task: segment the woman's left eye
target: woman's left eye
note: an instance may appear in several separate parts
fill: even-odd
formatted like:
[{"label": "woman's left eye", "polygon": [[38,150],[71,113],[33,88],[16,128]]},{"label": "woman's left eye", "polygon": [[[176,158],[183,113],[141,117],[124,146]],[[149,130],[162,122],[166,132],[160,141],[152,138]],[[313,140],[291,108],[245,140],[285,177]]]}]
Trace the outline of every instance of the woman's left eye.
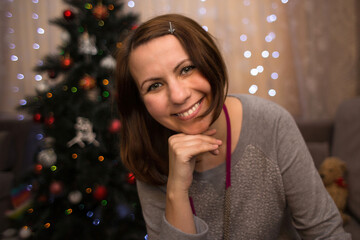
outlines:
[{"label": "woman's left eye", "polygon": [[152,84],[148,87],[147,92],[153,91],[157,89],[162,86],[162,84],[158,82]]},{"label": "woman's left eye", "polygon": [[187,66],[183,68],[182,67],[181,73],[182,75],[187,74],[193,69],[196,67],[192,65],[191,66]]}]

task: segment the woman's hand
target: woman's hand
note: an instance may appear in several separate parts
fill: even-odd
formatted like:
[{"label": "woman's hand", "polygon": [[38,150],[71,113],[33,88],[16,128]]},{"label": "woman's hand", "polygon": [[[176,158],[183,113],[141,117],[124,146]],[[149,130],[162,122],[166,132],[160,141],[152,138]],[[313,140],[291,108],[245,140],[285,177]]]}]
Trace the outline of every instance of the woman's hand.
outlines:
[{"label": "woman's hand", "polygon": [[222,143],[221,141],[211,136],[216,133],[216,129],[211,129],[202,134],[194,135],[178,134],[174,135],[169,138],[169,173],[167,187],[165,215],[166,219],[171,225],[180,230],[187,233],[192,234],[196,233],[196,230],[193,215],[190,205],[188,191],[193,179],[193,173],[195,166],[196,158],[205,153],[210,152],[217,155],[219,152],[218,148]]},{"label": "woman's hand", "polygon": [[180,191],[187,192],[192,182],[194,167],[195,169],[196,158],[202,154],[209,152],[213,154],[218,154],[219,152],[218,148],[223,142],[211,136],[216,133],[216,129],[210,129],[202,134],[192,135],[187,135],[182,133],[174,135],[169,138],[169,167],[168,186],[168,190],[176,191],[176,192]]}]

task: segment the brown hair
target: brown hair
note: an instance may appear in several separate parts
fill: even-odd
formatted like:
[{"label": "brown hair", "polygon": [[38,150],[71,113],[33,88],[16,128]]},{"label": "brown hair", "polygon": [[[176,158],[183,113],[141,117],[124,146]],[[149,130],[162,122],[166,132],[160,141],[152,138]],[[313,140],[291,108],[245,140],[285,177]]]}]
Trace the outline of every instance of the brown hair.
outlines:
[{"label": "brown hair", "polygon": [[121,146],[121,157],[124,164],[130,171],[134,173],[136,178],[147,183],[159,185],[165,183],[165,178],[168,174],[168,139],[174,132],[162,126],[151,117],[146,108],[143,102],[135,82],[130,72],[129,65],[130,54],[135,48],[156,38],[169,34],[169,21],[175,30],[173,34],[179,41],[193,63],[200,72],[210,83],[212,95],[212,101],[210,106],[204,115],[208,114],[214,110],[213,121],[217,119],[221,111],[227,90],[227,74],[225,65],[222,57],[211,35],[204,30],[200,25],[190,18],[177,14],[168,14],[155,17],[142,24],[127,37],[123,43],[117,55],[117,64],[116,75],[118,108],[122,125],[121,138],[120,142]]}]

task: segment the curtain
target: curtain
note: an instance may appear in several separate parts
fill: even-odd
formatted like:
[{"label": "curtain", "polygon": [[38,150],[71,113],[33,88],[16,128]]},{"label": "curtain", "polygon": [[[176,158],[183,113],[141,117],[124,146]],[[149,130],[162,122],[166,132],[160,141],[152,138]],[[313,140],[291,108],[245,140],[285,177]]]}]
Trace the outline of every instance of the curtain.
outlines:
[{"label": "curtain", "polygon": [[[253,94],[277,102],[297,118],[310,119],[332,118],[338,105],[344,100],[359,94],[359,32],[358,21],[359,7],[355,0],[340,1],[336,0],[199,0],[136,0],[132,1],[124,0],[124,10],[139,14],[139,23],[157,15],[168,13],[181,13],[196,20],[215,37],[227,65],[229,74],[229,92]],[[41,57],[49,53],[56,53],[56,46],[61,43],[61,31],[47,23],[48,19],[61,16],[62,12],[66,7],[60,0],[40,1],[36,4],[30,1],[14,0],[0,0],[6,2],[14,14],[13,18],[6,18],[1,27],[2,34],[11,26],[16,26],[22,29],[12,34],[6,33],[6,39],[2,36],[2,42],[11,40],[16,42],[17,51],[1,44],[1,100],[0,111],[15,112],[14,108],[25,95],[33,94],[36,87],[41,82],[34,79],[36,75],[32,70]],[[41,17],[33,27],[32,13],[34,6]],[[9,60],[14,52],[23,57],[15,63]],[[43,35],[35,34],[40,25],[47,31]],[[36,50],[32,48],[35,40],[41,42],[41,48]],[[17,79],[19,73],[25,74],[23,79]],[[6,15],[7,10],[1,9],[2,16]]]},{"label": "curtain", "polygon": [[61,31],[56,27],[49,24],[49,20],[62,16],[62,11],[65,6],[61,0],[53,0],[49,1],[41,0],[0,0],[1,4],[0,13],[0,36],[1,40],[0,51],[0,59],[1,63],[0,70],[0,115],[17,115],[16,107],[23,102],[23,100],[26,96],[35,95],[35,90],[48,76],[40,74],[33,71],[34,67],[41,63],[41,59],[48,54],[57,54],[57,47],[61,42]]},{"label": "curtain", "polygon": [[293,56],[292,64],[294,67],[299,94],[299,102],[301,106],[301,117],[305,119],[316,119],[334,116],[336,109],[342,101],[360,94],[359,55],[359,45],[360,41],[359,36],[360,31],[359,24],[360,5],[358,0],[348,0],[344,1],[332,0],[300,0],[296,1],[289,1],[287,12],[287,21],[289,25],[289,32],[291,48],[289,50]]}]

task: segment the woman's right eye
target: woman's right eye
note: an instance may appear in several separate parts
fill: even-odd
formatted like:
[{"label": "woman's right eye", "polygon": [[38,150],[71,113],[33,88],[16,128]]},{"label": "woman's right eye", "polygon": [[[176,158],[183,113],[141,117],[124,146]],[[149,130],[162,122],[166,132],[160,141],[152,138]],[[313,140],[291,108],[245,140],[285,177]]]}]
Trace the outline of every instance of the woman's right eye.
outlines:
[{"label": "woman's right eye", "polygon": [[155,90],[160,87],[162,86],[162,84],[158,82],[156,83],[151,84],[147,90],[147,92],[149,92]]}]

